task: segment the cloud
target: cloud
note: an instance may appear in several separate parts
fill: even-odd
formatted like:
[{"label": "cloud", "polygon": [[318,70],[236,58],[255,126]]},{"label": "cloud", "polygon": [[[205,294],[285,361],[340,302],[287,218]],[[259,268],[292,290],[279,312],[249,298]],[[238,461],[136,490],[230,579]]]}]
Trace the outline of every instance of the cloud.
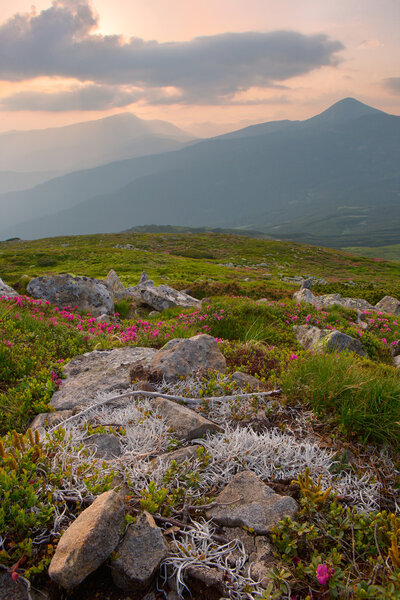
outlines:
[{"label": "cloud", "polygon": [[376,48],[381,47],[384,45],[377,39],[366,39],[368,40],[364,40],[360,43],[359,48],[364,49],[372,49]]},{"label": "cloud", "polygon": [[[9,81],[20,81],[41,76],[60,76],[101,84],[130,85],[151,91],[156,100],[157,92],[161,103],[218,103],[229,100],[236,94],[254,87],[273,87],[283,81],[325,66],[336,66],[339,61],[336,53],[345,48],[340,41],[329,39],[325,34],[307,35],[292,31],[229,33],[194,38],[190,41],[161,43],[135,38],[125,40],[120,36],[106,36],[96,33],[98,19],[87,0],[54,0],[51,7],[36,14],[17,14],[0,26],[0,78]],[[178,92],[174,95],[162,93],[165,87],[174,87]]]},{"label": "cloud", "polygon": [[400,95],[400,77],[392,77],[384,80],[384,87],[389,90],[392,94]]},{"label": "cloud", "polygon": [[82,86],[76,86],[70,89],[66,90],[51,92],[25,91],[19,92],[0,99],[0,109],[8,111],[43,111],[54,112],[79,110],[77,111],[105,110],[117,107],[123,107],[133,103],[141,98],[141,94],[135,91],[128,91],[120,87],[93,84]]}]

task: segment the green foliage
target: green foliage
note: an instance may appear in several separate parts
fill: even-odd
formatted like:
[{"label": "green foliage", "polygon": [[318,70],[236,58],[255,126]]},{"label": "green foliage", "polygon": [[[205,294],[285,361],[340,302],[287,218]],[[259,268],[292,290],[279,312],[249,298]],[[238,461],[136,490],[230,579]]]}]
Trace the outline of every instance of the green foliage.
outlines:
[{"label": "green foliage", "polygon": [[392,444],[396,448],[400,447],[399,423],[400,419],[400,378],[393,368],[381,366],[343,354],[334,355],[312,354],[292,362],[282,376],[282,390],[291,399],[302,399],[308,401],[320,417],[330,417],[349,435],[355,435],[364,441]]},{"label": "green foliage", "polygon": [[[295,522],[288,517],[284,518],[271,532],[271,539],[276,550],[276,556],[283,565],[293,596],[306,598],[309,589],[318,590],[327,597],[345,599],[378,598],[382,600],[388,598],[399,599],[400,566],[397,562],[400,520],[392,514],[385,512],[365,513],[344,506],[336,501],[329,501],[328,496],[322,502],[320,495],[314,498],[310,498],[310,484],[301,487],[302,496],[301,509]],[[318,579],[318,568],[325,570],[326,579]],[[306,473],[302,479],[303,483],[308,478]],[[317,488],[319,484],[312,484],[311,487]],[[273,585],[271,591],[276,590],[277,586]]]}]

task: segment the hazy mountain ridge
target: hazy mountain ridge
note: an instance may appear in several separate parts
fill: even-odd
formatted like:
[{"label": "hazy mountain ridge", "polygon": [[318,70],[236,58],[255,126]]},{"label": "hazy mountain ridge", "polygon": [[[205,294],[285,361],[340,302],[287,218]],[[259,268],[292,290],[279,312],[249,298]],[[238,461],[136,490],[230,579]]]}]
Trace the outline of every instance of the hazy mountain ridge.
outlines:
[{"label": "hazy mountain ridge", "polygon": [[[352,99],[344,99],[317,116],[302,122],[281,122],[263,124],[193,144],[179,151],[157,156],[155,163],[130,182],[121,182],[120,188],[88,199],[74,208],[68,208],[60,213],[7,230],[6,236],[34,237],[72,233],[91,233],[126,229],[128,223],[132,226],[154,223],[162,225],[229,227],[246,226],[280,237],[295,235],[296,239],[318,236],[318,242],[348,245],[355,243],[365,243],[365,237],[373,236],[375,231],[390,232],[390,243],[397,241],[394,224],[400,215],[399,187],[400,143],[400,118],[376,110]],[[138,163],[133,159],[130,166],[139,173]],[[346,207],[359,207],[352,216]]]}]

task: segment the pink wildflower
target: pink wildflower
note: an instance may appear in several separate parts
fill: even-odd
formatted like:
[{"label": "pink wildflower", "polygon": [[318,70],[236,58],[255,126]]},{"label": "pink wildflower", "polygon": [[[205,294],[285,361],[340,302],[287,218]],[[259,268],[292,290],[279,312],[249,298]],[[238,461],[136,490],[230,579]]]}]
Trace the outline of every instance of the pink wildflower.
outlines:
[{"label": "pink wildflower", "polygon": [[318,582],[322,585],[326,585],[329,580],[333,577],[335,570],[331,567],[325,564],[319,564],[316,570],[316,575]]}]

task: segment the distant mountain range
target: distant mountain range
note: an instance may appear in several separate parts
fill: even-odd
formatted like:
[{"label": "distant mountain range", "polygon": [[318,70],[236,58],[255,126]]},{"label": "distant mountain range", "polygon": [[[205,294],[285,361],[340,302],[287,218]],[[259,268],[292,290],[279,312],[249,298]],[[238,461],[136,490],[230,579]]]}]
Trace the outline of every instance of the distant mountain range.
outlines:
[{"label": "distant mountain range", "polygon": [[[21,175],[20,179],[23,181],[29,173],[34,181],[34,172],[51,172],[47,178],[77,170],[89,168],[119,160],[177,149],[194,138],[168,122],[157,120],[143,120],[130,113],[123,113],[109,117],[62,127],[28,131],[11,131],[0,134],[0,187],[6,177],[5,172],[16,172]],[[3,192],[8,190],[0,188]]]},{"label": "distant mountain range", "polygon": [[[256,229],[277,238],[287,238],[332,246],[379,245],[400,242],[400,117],[387,114],[347,97],[318,115],[305,121],[282,121],[259,124],[224,135],[190,144],[178,150],[122,161],[56,178],[27,191],[0,196],[0,237],[17,236],[31,238],[68,234],[110,232],[146,224]],[[11,210],[8,218],[4,208],[6,203]]]}]

